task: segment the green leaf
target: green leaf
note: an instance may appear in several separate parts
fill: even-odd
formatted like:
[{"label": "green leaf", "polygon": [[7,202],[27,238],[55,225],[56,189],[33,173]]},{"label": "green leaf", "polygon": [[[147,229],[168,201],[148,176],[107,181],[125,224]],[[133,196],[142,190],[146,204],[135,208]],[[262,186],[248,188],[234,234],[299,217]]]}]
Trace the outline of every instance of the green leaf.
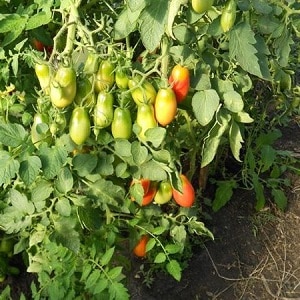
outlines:
[{"label": "green leaf", "polygon": [[284,191],[283,191],[279,189],[272,189],[272,195],[277,206],[283,211],[285,210],[287,206],[287,202],[288,202],[285,194]]},{"label": "green leaf", "polygon": [[161,226],[158,227],[156,227],[152,230],[152,234],[156,235],[160,235],[167,230],[163,227]]},{"label": "green leaf", "polygon": [[272,145],[276,140],[282,136],[282,134],[280,130],[279,129],[275,129],[266,133],[261,133],[256,140],[256,146],[257,148],[261,148],[264,145]]},{"label": "green leaf", "polygon": [[256,194],[256,202],[255,209],[258,211],[262,209],[264,207],[265,203],[264,187],[261,182],[260,182],[258,177],[256,173],[252,174],[252,179],[254,190]]},{"label": "green leaf", "polygon": [[207,90],[211,89],[211,84],[209,75],[206,74],[199,71],[197,72],[196,70],[196,74],[191,78],[191,88],[192,86],[195,90],[200,91]]},{"label": "green leaf", "polygon": [[71,207],[70,202],[67,198],[63,197],[60,197],[55,204],[55,208],[58,213],[62,216],[69,217],[71,214]]},{"label": "green leaf", "polygon": [[212,120],[215,113],[219,106],[219,103],[220,99],[216,91],[212,89],[208,89],[210,90],[200,91],[195,93],[192,99],[192,105],[195,116],[199,123],[203,126],[205,126]]},{"label": "green leaf", "polygon": [[109,283],[108,279],[104,278],[100,278],[97,282],[93,289],[93,293],[95,294],[99,294],[103,291],[108,287],[108,283]]},{"label": "green leaf", "polygon": [[260,65],[260,63],[268,61],[264,59],[264,54],[261,52],[258,58],[258,51],[255,46],[257,42],[255,35],[250,26],[249,23],[243,22],[233,27],[234,28],[230,31],[229,46],[229,54],[231,58],[235,58],[243,69],[248,72],[254,75],[264,79],[270,80],[271,78],[268,68],[268,66]]},{"label": "green leaf", "polygon": [[165,253],[161,252],[157,254],[154,260],[154,264],[155,263],[159,264],[164,262],[166,261],[166,257]]},{"label": "green leaf", "polygon": [[272,146],[268,145],[263,145],[261,148],[261,161],[262,167],[261,172],[265,172],[270,169],[270,168],[273,164],[276,158],[276,151]]},{"label": "green leaf", "polygon": [[166,179],[167,179],[167,174],[161,164],[152,160],[151,160],[141,165],[141,169],[142,177],[147,178],[153,181],[160,181]]},{"label": "green leaf", "polygon": [[83,227],[91,231],[100,229],[100,228],[102,224],[102,218],[100,217],[103,213],[103,212],[100,208],[96,208],[88,204],[89,205],[83,206],[78,206],[77,210],[77,214],[80,222],[82,226]]},{"label": "green leaf", "polygon": [[122,139],[120,139],[115,141],[115,145],[114,146],[116,154],[122,157],[131,157],[131,144],[128,140]]},{"label": "green leaf", "polygon": [[18,191],[14,189],[11,189],[9,193],[9,198],[14,209],[20,212],[25,215],[27,214],[30,215],[34,213],[35,209],[33,203],[28,201],[28,200],[25,194],[23,194]]},{"label": "green leaf", "polygon": [[129,7],[133,12],[137,10],[141,11],[147,4],[147,0],[128,0],[127,2]]},{"label": "green leaf", "polygon": [[60,170],[56,180],[55,183],[56,188],[60,193],[65,194],[69,192],[73,187],[74,180],[71,172],[68,167],[65,167]]},{"label": "green leaf", "polygon": [[173,25],[175,18],[177,15],[180,9],[180,6],[186,4],[187,4],[188,0],[171,0],[169,4],[169,8],[167,20],[167,24],[166,31],[168,35],[174,39],[175,39],[174,35],[173,34]]},{"label": "green leaf", "polygon": [[97,156],[92,154],[77,154],[73,159],[73,164],[74,168],[77,172],[79,176],[84,177],[92,173],[92,171],[96,168],[97,164]]},{"label": "green leaf", "polygon": [[240,94],[235,91],[230,91],[225,93],[224,92],[223,98],[224,96],[224,102],[225,108],[226,108],[232,112],[237,113],[242,111],[244,107],[244,103],[242,98]]},{"label": "green leaf", "polygon": [[45,147],[41,147],[40,150],[40,158],[42,163],[42,167],[44,174],[44,176],[48,179],[52,179],[59,174],[60,169],[62,168],[66,161],[67,157],[67,152],[64,147],[57,146],[53,146],[52,148]]},{"label": "green leaf", "polygon": [[170,232],[170,236],[172,236],[175,241],[179,244],[185,244],[187,236],[187,234],[186,229],[184,225],[177,225],[173,227]]},{"label": "green leaf", "polygon": [[180,253],[182,251],[183,247],[182,245],[178,244],[167,244],[165,247],[166,252],[169,254],[173,254]]},{"label": "green leaf", "polygon": [[52,16],[50,9],[49,10],[45,10],[41,11],[34,15],[29,18],[25,29],[27,30],[31,30],[40,26],[48,24],[51,20],[51,16]]},{"label": "green leaf", "polygon": [[113,280],[120,276],[122,273],[122,268],[124,267],[120,266],[116,266],[118,267],[115,267],[109,270],[108,273],[107,273],[111,280]]},{"label": "green leaf", "polygon": [[130,298],[128,292],[128,291],[122,283],[118,282],[113,282],[113,283],[109,285],[109,296],[110,294],[109,300],[129,300]]},{"label": "green leaf", "polygon": [[166,266],[166,268],[169,274],[174,277],[177,281],[180,281],[181,279],[181,274],[182,270],[180,265],[179,264],[176,260],[170,260]]},{"label": "green leaf", "polygon": [[141,21],[140,26],[140,31],[142,42],[146,49],[151,52],[155,50],[157,46],[159,46],[162,37],[165,31],[165,26],[167,18],[168,12],[168,8],[169,0],[161,0],[159,1],[150,1],[150,3],[142,12],[140,18]]},{"label": "green leaf", "polygon": [[98,162],[97,166],[94,172],[103,176],[108,176],[113,174],[114,172],[113,163],[114,159],[114,155],[110,154],[107,154],[107,153],[103,151],[98,154]]},{"label": "green leaf", "polygon": [[156,239],[154,238],[150,238],[146,245],[146,252],[148,252],[155,247],[156,243]]},{"label": "green leaf", "polygon": [[238,122],[243,123],[251,123],[255,120],[254,119],[250,117],[250,116],[247,112],[241,111],[234,115],[234,119]]},{"label": "green leaf", "polygon": [[102,256],[100,259],[100,263],[102,266],[106,266],[110,261],[114,253],[115,247],[111,247],[113,248],[108,249]]},{"label": "green leaf", "polygon": [[274,44],[275,52],[277,56],[277,61],[281,67],[287,67],[289,63],[291,49],[290,45],[293,44],[293,40],[291,37],[289,30],[285,26],[280,37],[275,40]]},{"label": "green leaf", "polygon": [[41,166],[42,166],[40,158],[37,156],[30,156],[20,163],[20,168],[19,172],[20,176],[23,181],[27,186],[33,183],[39,173]]},{"label": "green leaf", "polygon": [[141,145],[138,141],[134,141],[131,146],[131,153],[134,161],[137,165],[141,165],[142,164],[147,160],[148,156],[148,151],[146,147]]},{"label": "green leaf", "polygon": [[230,129],[229,130],[229,137],[230,147],[233,155],[236,160],[240,162],[241,161],[240,156],[240,151],[242,147],[243,140],[240,129],[239,125],[233,120],[232,120]]},{"label": "green leaf", "polygon": [[20,165],[19,162],[11,157],[9,153],[4,151],[0,151],[0,186],[2,186],[2,184],[9,184],[14,177],[15,177],[19,170]]},{"label": "green leaf", "polygon": [[160,149],[162,150],[154,151],[153,149],[152,154],[152,155],[155,160],[155,161],[167,164],[170,164],[171,160],[171,156],[170,152],[164,149]]},{"label": "green leaf", "polygon": [[0,123],[0,143],[6,146],[12,147],[14,148],[19,146],[24,143],[24,141],[27,136],[27,134],[23,126],[19,124],[10,123],[6,124],[4,123]]},{"label": "green leaf", "polygon": [[161,127],[155,127],[149,129],[145,132],[145,136],[146,136],[148,141],[152,143],[154,147],[159,147],[161,144],[165,139],[166,133],[166,129]]},{"label": "green leaf", "polygon": [[222,181],[218,182],[218,187],[212,204],[212,208],[214,212],[216,212],[222,208],[231,198],[233,194],[233,189],[237,188],[237,184],[235,180],[229,180],[227,181]]},{"label": "green leaf", "polygon": [[45,207],[45,200],[49,198],[53,191],[54,190],[51,182],[43,180],[41,180],[35,182],[35,186],[32,188],[31,193],[31,200],[34,204],[36,208],[37,212],[38,212],[42,211]]},{"label": "green leaf", "polygon": [[98,279],[99,279],[101,274],[99,270],[97,269],[96,269],[92,271],[88,277],[85,283],[85,288],[88,289],[89,289],[97,284]]}]

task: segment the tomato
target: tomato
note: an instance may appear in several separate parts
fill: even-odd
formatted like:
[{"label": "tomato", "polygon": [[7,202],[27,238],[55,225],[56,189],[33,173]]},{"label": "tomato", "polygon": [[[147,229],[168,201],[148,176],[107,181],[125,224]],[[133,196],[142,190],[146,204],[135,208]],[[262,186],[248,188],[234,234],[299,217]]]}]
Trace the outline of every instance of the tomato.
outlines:
[{"label": "tomato", "polygon": [[213,4],[214,0],[192,0],[192,7],[195,12],[200,14],[204,13],[208,10],[210,10]]},{"label": "tomato", "polygon": [[132,97],[136,104],[139,105],[142,103],[153,104],[154,104],[157,92],[156,91],[154,87],[148,80],[144,80],[143,85],[139,86],[141,78],[137,76],[128,80],[128,87],[130,88]]},{"label": "tomato", "polygon": [[173,187],[172,194],[174,199],[176,203],[182,207],[190,207],[194,204],[195,198],[195,192],[193,187],[191,183],[188,179],[183,173],[182,175],[181,173],[180,178],[182,182],[182,192],[180,192],[174,188]]},{"label": "tomato", "polygon": [[95,91],[98,93],[102,91],[108,91],[113,85],[115,81],[115,73],[114,75],[115,66],[113,63],[108,60],[105,60],[100,63],[100,65],[96,75],[94,86],[95,86]]},{"label": "tomato", "polygon": [[41,64],[37,63],[35,65],[35,72],[41,87],[43,91],[47,94],[49,94],[50,76],[50,68],[48,64],[44,63]]},{"label": "tomato", "polygon": [[[144,192],[141,204],[141,206],[145,206],[150,204],[153,200],[157,190],[157,185],[155,182],[151,182],[149,179],[141,178],[143,179],[136,180],[136,179],[131,182],[131,187],[135,184],[141,184],[142,187]],[[132,201],[136,201],[134,197],[131,197]]]},{"label": "tomato", "polygon": [[118,68],[116,71],[115,79],[117,87],[121,89],[127,89],[128,87],[128,83],[129,79],[126,71],[121,68]]},{"label": "tomato", "polygon": [[169,83],[175,93],[176,97],[178,103],[182,102],[186,97],[188,93],[190,86],[190,76],[189,71],[186,67],[179,65],[175,65],[171,72],[169,79]]},{"label": "tomato", "polygon": [[103,91],[98,94],[97,101],[96,105],[94,109],[94,123],[95,127],[100,128],[105,128],[109,126],[112,123],[114,111],[113,110],[113,105],[114,99],[112,93],[111,93]]},{"label": "tomato", "polygon": [[0,252],[2,253],[11,254],[13,250],[15,242],[14,241],[12,238],[9,238],[5,236],[1,238],[0,247]]},{"label": "tomato", "polygon": [[36,113],[34,117],[34,121],[32,126],[31,129],[31,138],[32,142],[37,149],[43,141],[44,142],[50,143],[52,139],[50,131],[48,126],[49,122],[49,117],[45,114]]},{"label": "tomato", "polygon": [[142,235],[141,237],[133,249],[133,253],[138,257],[142,257],[141,258],[146,256],[146,246],[149,240],[149,236],[147,235]]},{"label": "tomato", "polygon": [[165,180],[160,182],[156,193],[154,198],[154,202],[161,205],[162,204],[164,204],[170,201],[172,197],[172,187],[169,181],[167,180]]},{"label": "tomato", "polygon": [[90,119],[87,110],[83,107],[76,107],[72,112],[71,119],[70,117],[69,132],[70,136],[72,140],[75,144],[80,145],[84,143],[90,135],[91,129]]},{"label": "tomato", "polygon": [[89,52],[86,60],[84,65],[83,72],[85,74],[90,75],[94,74],[98,71],[99,65],[99,56],[96,54],[98,53],[90,52]]},{"label": "tomato", "polygon": [[228,31],[232,28],[235,22],[236,16],[236,9],[237,3],[236,5],[236,0],[229,0],[226,4],[222,12],[221,18],[220,20],[220,24],[223,31],[223,32],[227,32]]},{"label": "tomato", "polygon": [[76,95],[74,100],[78,105],[93,106],[94,106],[96,101],[95,96],[94,89],[93,91],[92,85],[90,81],[87,77],[84,77],[77,81],[76,91]]},{"label": "tomato", "polygon": [[69,67],[60,67],[57,71],[54,79],[50,85],[50,98],[53,105],[59,108],[64,108],[72,103],[76,95],[76,74],[73,68]]},{"label": "tomato", "polygon": [[142,140],[146,140],[145,132],[149,129],[157,126],[157,122],[155,118],[153,105],[143,103],[138,106],[136,123],[141,127],[141,131],[139,132],[138,137]]},{"label": "tomato", "polygon": [[165,126],[172,122],[177,112],[177,103],[176,96],[172,88],[161,88],[158,92],[156,98],[154,106],[155,113],[155,117],[159,124],[163,126]]},{"label": "tomato", "polygon": [[44,52],[46,50],[47,53],[50,54],[51,54],[51,53],[53,49],[54,48],[50,45],[46,45],[42,42],[39,40],[35,38],[32,39],[32,44],[35,50],[36,49],[37,51]]},{"label": "tomato", "polygon": [[113,119],[111,126],[111,131],[114,138],[119,138],[128,139],[131,137],[132,131],[132,122],[131,115],[129,109],[125,108],[121,108],[119,107],[115,109]]}]

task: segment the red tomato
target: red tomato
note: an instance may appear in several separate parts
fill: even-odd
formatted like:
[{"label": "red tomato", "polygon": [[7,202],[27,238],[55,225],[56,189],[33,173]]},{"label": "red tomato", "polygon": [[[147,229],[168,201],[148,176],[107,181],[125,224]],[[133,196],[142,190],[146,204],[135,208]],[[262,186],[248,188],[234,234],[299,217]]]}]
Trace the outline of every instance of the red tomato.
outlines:
[{"label": "red tomato", "polygon": [[193,187],[191,183],[188,179],[184,174],[181,174],[180,176],[182,183],[182,193],[177,190],[173,188],[172,194],[174,199],[176,203],[182,207],[190,207],[194,204],[195,198],[195,192]]},{"label": "red tomato", "polygon": [[[156,184],[152,182],[148,179],[141,179],[139,180],[134,180],[131,182],[131,186],[137,183],[139,183],[142,185],[144,192],[143,198],[142,201],[141,206],[145,206],[151,203],[153,200],[157,190],[157,188]],[[135,200],[132,196],[132,201],[136,201]]]},{"label": "red tomato", "polygon": [[176,97],[178,103],[182,102],[186,97],[188,93],[190,86],[190,76],[189,71],[186,67],[179,65],[175,65],[171,72],[169,79],[169,83],[175,93]]},{"label": "red tomato", "polygon": [[141,257],[145,257],[146,255],[146,247],[147,243],[149,240],[149,236],[147,235],[142,235],[141,237],[133,249],[133,252],[136,256]]}]

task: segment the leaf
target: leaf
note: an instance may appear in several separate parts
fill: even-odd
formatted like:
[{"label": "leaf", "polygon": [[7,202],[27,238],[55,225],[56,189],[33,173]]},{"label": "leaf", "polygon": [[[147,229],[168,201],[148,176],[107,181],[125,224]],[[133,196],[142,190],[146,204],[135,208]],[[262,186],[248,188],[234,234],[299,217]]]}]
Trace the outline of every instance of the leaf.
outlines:
[{"label": "leaf", "polygon": [[223,98],[224,96],[224,106],[229,110],[232,112],[237,113],[242,111],[244,107],[244,103],[242,98],[240,94],[235,91],[229,91],[225,93],[224,92]]},{"label": "leaf", "polygon": [[102,266],[106,266],[110,261],[114,253],[115,247],[111,247],[113,248],[108,249],[102,256],[100,259],[100,263]]},{"label": "leaf", "polygon": [[195,93],[192,99],[192,105],[195,116],[199,123],[203,126],[205,126],[212,120],[215,113],[218,108],[220,99],[216,91],[212,89],[208,89],[210,90],[200,91]]},{"label": "leaf", "polygon": [[146,246],[146,252],[148,252],[155,247],[156,243],[156,239],[154,238],[150,238],[147,243]]},{"label": "leaf", "polygon": [[88,277],[85,283],[85,288],[88,289],[89,289],[95,285],[96,285],[97,282],[100,277],[101,274],[99,270],[97,269],[96,269],[92,271]]},{"label": "leaf", "polygon": [[252,179],[254,190],[256,194],[256,202],[255,209],[258,211],[262,209],[264,207],[265,203],[264,187],[260,181],[259,183],[259,179],[257,174],[255,173],[252,174]]},{"label": "leaf", "polygon": [[163,227],[161,226],[158,227],[156,227],[152,230],[152,234],[156,235],[160,235],[167,230]]},{"label": "leaf", "polygon": [[131,144],[128,140],[122,139],[118,139],[120,140],[115,140],[115,144],[114,146],[116,154],[123,157],[131,157],[132,152],[131,151]]},{"label": "leaf", "polygon": [[214,212],[216,212],[222,208],[231,198],[233,194],[233,189],[237,187],[237,184],[235,180],[228,180],[226,181],[222,181],[218,182],[218,187],[212,204],[212,208]]},{"label": "leaf", "polygon": [[3,145],[15,148],[19,146],[24,143],[24,141],[27,136],[27,134],[23,126],[19,124],[9,123],[8,124],[0,123],[0,140]]},{"label": "leaf", "polygon": [[148,141],[152,143],[154,147],[158,148],[165,139],[166,135],[166,129],[161,127],[155,127],[148,129],[145,133],[145,135]]},{"label": "leaf", "polygon": [[240,156],[240,151],[242,147],[243,140],[240,129],[239,125],[233,120],[232,120],[230,129],[229,130],[229,137],[230,147],[233,155],[236,160],[240,162],[241,161]]},{"label": "leaf", "polygon": [[2,186],[4,184],[9,184],[14,177],[15,177],[19,170],[20,165],[19,162],[11,157],[9,153],[5,151],[0,151],[0,186]]},{"label": "leaf", "polygon": [[255,120],[254,119],[250,117],[250,116],[247,112],[241,111],[234,115],[234,119],[238,122],[243,123],[251,123]]},{"label": "leaf", "polygon": [[129,7],[133,12],[137,10],[141,10],[140,11],[147,5],[147,0],[128,0],[127,2]]},{"label": "leaf", "polygon": [[[234,28],[230,31],[229,46],[229,55],[231,58],[235,58],[244,70],[254,75],[264,79],[270,80],[271,78],[269,71],[265,74],[262,70],[268,70],[268,66],[260,66],[259,59],[257,53],[258,52],[255,46],[256,42],[255,35],[250,26],[249,23],[243,22],[233,27]],[[260,57],[263,58],[264,54],[260,52]],[[262,61],[265,62],[265,60]]]},{"label": "leaf", "polygon": [[277,61],[281,67],[287,67],[289,63],[291,49],[290,45],[293,44],[293,40],[291,37],[289,30],[285,27],[284,28],[281,35],[277,38],[273,44],[275,49],[275,53],[277,57]]},{"label": "leaf", "polygon": [[261,158],[260,160],[262,165],[261,172],[265,172],[270,169],[270,168],[273,164],[276,158],[276,151],[272,146],[268,145],[263,145],[260,150],[261,150]]},{"label": "leaf", "polygon": [[277,206],[283,211],[285,210],[287,206],[287,202],[288,202],[285,194],[284,191],[283,191],[279,189],[272,189],[272,194],[274,198],[274,200]]},{"label": "leaf", "polygon": [[165,247],[166,252],[169,254],[174,254],[179,253],[183,250],[183,246],[179,244],[167,244]]},{"label": "leaf", "polygon": [[42,166],[40,158],[37,156],[29,156],[28,158],[20,163],[20,168],[19,172],[20,176],[23,181],[27,186],[32,184],[35,180],[37,176],[39,173],[41,166]]},{"label": "leaf", "polygon": [[113,282],[113,283],[109,285],[109,296],[110,294],[109,300],[128,300],[130,299],[128,291],[122,283],[118,282]]},{"label": "leaf", "polygon": [[55,204],[55,208],[58,213],[62,216],[69,217],[71,214],[71,207],[70,202],[67,198],[63,197],[59,198]]},{"label": "leaf", "polygon": [[32,202],[29,202],[25,194],[23,194],[18,191],[14,189],[11,189],[9,193],[9,198],[14,209],[20,212],[25,215],[29,215],[33,214],[35,210]]},{"label": "leaf", "polygon": [[108,273],[107,273],[110,279],[113,280],[120,276],[122,272],[122,268],[123,268],[122,266],[119,266],[115,267],[109,270]]},{"label": "leaf", "polygon": [[73,162],[74,169],[76,170],[79,176],[84,177],[92,173],[92,171],[96,168],[97,164],[97,159],[96,155],[90,154],[79,154],[74,157],[72,162]]},{"label": "leaf", "polygon": [[166,179],[167,179],[167,174],[161,164],[152,160],[151,160],[141,165],[141,169],[142,177],[147,178],[153,181],[160,181]]},{"label": "leaf", "polygon": [[103,176],[107,176],[112,175],[114,171],[113,164],[114,159],[114,155],[110,154],[105,153],[107,152],[101,151],[98,155],[98,162],[97,166],[94,172]]},{"label": "leaf", "polygon": [[166,257],[165,253],[161,252],[157,254],[154,260],[154,264],[155,263],[159,264],[164,262],[166,261]]},{"label": "leaf", "polygon": [[52,179],[59,174],[60,169],[62,168],[66,161],[67,157],[67,152],[64,147],[57,146],[53,146],[52,148],[45,147],[41,147],[40,150],[40,157],[42,164],[42,168],[46,179]]},{"label": "leaf", "polygon": [[48,24],[51,20],[51,16],[52,16],[50,9],[47,10],[43,9],[45,10],[41,11],[34,15],[29,18],[25,29],[28,30],[32,30],[32,29],[40,27],[40,26]]},{"label": "leaf", "polygon": [[104,278],[100,278],[97,282],[93,289],[93,293],[95,294],[99,294],[103,291],[108,287],[108,283],[109,283],[108,279]]},{"label": "leaf", "polygon": [[142,12],[140,18],[141,21],[140,26],[140,31],[142,42],[145,47],[149,52],[153,52],[159,45],[165,30],[165,26],[167,18],[168,12],[168,8],[169,0],[161,0],[159,1],[150,1],[150,3]]},{"label": "leaf", "polygon": [[37,212],[38,212],[42,211],[45,206],[45,200],[49,198],[52,193],[54,189],[53,188],[52,183],[44,180],[40,180],[42,181],[36,181],[35,185],[31,191],[31,200],[34,204],[36,208]]},{"label": "leaf", "polygon": [[169,4],[169,8],[167,20],[167,26],[166,31],[168,35],[174,39],[175,39],[174,35],[173,34],[173,29],[172,31],[174,21],[180,9],[180,6],[185,4],[189,1],[185,0],[171,0]]},{"label": "leaf", "polygon": [[282,136],[282,134],[280,130],[279,129],[275,129],[266,133],[261,133],[256,140],[256,146],[257,148],[261,148],[261,146],[266,145],[272,145],[276,140]]},{"label": "leaf", "polygon": [[180,281],[181,279],[181,274],[182,270],[180,265],[179,264],[176,260],[171,260],[167,263],[166,268],[167,270],[170,275],[174,277],[177,281]]},{"label": "leaf", "polygon": [[134,141],[131,146],[131,155],[132,153],[133,160],[137,165],[141,165],[142,164],[147,160],[148,156],[148,151],[146,147],[141,145],[138,141]]}]

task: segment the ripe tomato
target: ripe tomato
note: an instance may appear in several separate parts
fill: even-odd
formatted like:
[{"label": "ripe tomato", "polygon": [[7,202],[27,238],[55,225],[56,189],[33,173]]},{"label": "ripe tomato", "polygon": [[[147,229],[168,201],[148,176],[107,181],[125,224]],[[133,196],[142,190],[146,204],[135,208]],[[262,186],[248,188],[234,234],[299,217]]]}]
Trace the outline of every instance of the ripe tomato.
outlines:
[{"label": "ripe tomato", "polygon": [[200,14],[204,13],[212,7],[214,0],[192,0],[192,7],[195,12]]},{"label": "ripe tomato", "polygon": [[171,88],[160,88],[158,92],[156,98],[154,106],[155,113],[155,117],[159,124],[163,126],[165,126],[172,122],[177,112],[177,105],[176,96],[174,92]]},{"label": "ripe tomato", "polygon": [[132,97],[136,104],[139,105],[143,103],[150,104],[154,104],[156,96],[156,91],[154,87],[148,80],[144,80],[143,84],[140,87],[139,85],[141,78],[138,76],[128,80],[128,87],[130,88]]},{"label": "ripe tomato", "polygon": [[142,235],[133,249],[133,253],[138,257],[142,257],[141,258],[146,256],[146,246],[149,240],[149,236],[147,235]]},{"label": "ripe tomato", "polygon": [[128,87],[128,83],[129,79],[126,71],[121,68],[118,68],[116,71],[115,79],[117,87],[121,89],[127,89]]},{"label": "ripe tomato", "polygon": [[173,188],[172,193],[174,199],[176,203],[182,207],[190,207],[194,204],[195,198],[195,192],[193,187],[191,183],[188,179],[184,174],[181,174],[180,176],[182,183],[182,193],[177,190]]},{"label": "ripe tomato", "polygon": [[[132,181],[130,186],[132,186],[135,184],[141,184],[144,193],[143,196],[141,204],[141,206],[145,206],[151,203],[153,200],[157,190],[157,186],[155,182],[152,182],[148,179],[143,178],[141,179]],[[136,201],[134,197],[131,197],[132,201]]]},{"label": "ripe tomato", "polygon": [[112,123],[114,111],[113,110],[113,105],[114,99],[112,93],[107,92],[105,91],[101,91],[98,95],[96,105],[94,109],[94,123],[95,127],[100,128],[105,128],[109,126]]},{"label": "ripe tomato", "polygon": [[154,202],[160,205],[163,204],[164,204],[170,201],[172,197],[172,187],[169,181],[167,180],[165,180],[160,182],[156,193],[154,198]]},{"label": "ripe tomato", "polygon": [[32,142],[37,149],[43,141],[44,142],[50,143],[52,139],[51,138],[51,134],[48,126],[49,122],[49,117],[45,114],[36,113],[34,117],[34,121],[31,128],[31,138]]},{"label": "ripe tomato", "polygon": [[111,126],[111,131],[114,138],[119,138],[128,139],[131,137],[132,131],[132,122],[131,115],[129,109],[125,108],[121,108],[119,107],[115,109],[113,119]]},{"label": "ripe tomato", "polygon": [[59,67],[55,75],[55,76],[50,85],[50,98],[53,105],[59,108],[64,108],[72,103],[76,95],[76,75],[75,70],[71,67]]},{"label": "ripe tomato", "polygon": [[90,135],[91,129],[90,119],[88,113],[84,107],[76,107],[72,112],[72,114],[70,120],[69,129],[69,133],[71,138],[75,144],[80,145],[84,143]]},{"label": "ripe tomato", "polygon": [[115,81],[115,73],[114,75],[115,66],[113,63],[108,60],[105,60],[100,63],[100,65],[96,75],[95,84],[94,82],[95,91],[98,93],[102,91],[108,91],[113,85]]},{"label": "ripe tomato", "polygon": [[37,63],[35,65],[35,72],[38,79],[41,87],[43,91],[47,94],[49,94],[50,76],[50,68],[48,64],[44,63],[41,64]]},{"label": "ripe tomato", "polygon": [[138,105],[136,122],[141,128],[141,130],[138,136],[141,140],[146,140],[145,132],[149,129],[157,126],[157,122],[155,118],[153,105],[144,103],[139,105]]},{"label": "ripe tomato", "polygon": [[220,24],[223,31],[224,32],[226,32],[230,30],[233,26],[235,22],[236,16],[236,0],[229,0],[226,4],[222,12],[221,18],[220,20]]},{"label": "ripe tomato", "polygon": [[182,102],[186,97],[188,93],[190,86],[190,76],[189,71],[186,67],[179,65],[175,65],[171,72],[169,79],[169,83],[175,93],[176,97],[178,103]]}]

